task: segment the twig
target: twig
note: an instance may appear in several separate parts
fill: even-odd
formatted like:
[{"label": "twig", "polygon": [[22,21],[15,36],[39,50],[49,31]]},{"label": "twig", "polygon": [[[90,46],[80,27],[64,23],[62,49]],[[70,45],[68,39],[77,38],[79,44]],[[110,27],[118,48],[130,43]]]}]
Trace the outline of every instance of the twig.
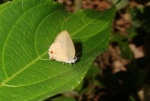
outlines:
[{"label": "twig", "polygon": [[75,0],[75,12],[81,9],[82,9],[82,0]]}]

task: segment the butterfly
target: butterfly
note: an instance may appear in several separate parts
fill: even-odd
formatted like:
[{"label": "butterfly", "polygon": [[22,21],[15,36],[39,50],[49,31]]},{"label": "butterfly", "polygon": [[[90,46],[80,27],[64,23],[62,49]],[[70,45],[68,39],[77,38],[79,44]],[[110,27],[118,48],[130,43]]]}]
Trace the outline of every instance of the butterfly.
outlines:
[{"label": "butterfly", "polygon": [[51,60],[53,59],[60,62],[71,63],[75,63],[75,62],[77,59],[75,55],[75,48],[72,40],[68,32],[66,30],[61,32],[56,36],[56,37],[54,41],[48,50],[49,58]]}]

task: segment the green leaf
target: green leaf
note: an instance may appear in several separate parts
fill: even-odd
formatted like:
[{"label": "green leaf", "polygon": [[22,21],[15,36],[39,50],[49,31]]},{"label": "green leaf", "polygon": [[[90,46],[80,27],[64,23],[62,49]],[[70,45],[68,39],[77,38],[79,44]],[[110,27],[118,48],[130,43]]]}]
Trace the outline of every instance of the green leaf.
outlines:
[{"label": "green leaf", "polygon": [[[129,0],[120,0],[120,2],[118,4],[117,2],[116,8],[120,10],[121,9],[125,7],[125,5],[126,7],[129,2]],[[115,5],[117,1],[118,2],[119,0],[112,0],[112,1]]]},{"label": "green leaf", "polygon": [[86,78],[95,79],[96,75],[99,75],[97,74],[101,73],[101,69],[99,69],[96,65],[92,65],[89,69],[86,75]]},{"label": "green leaf", "polygon": [[[5,8],[2,10],[0,10],[0,69],[0,101],[9,101],[7,100],[16,101],[26,101],[30,100],[33,101],[42,100],[48,97],[64,92],[69,91],[75,88],[81,82],[92,63],[97,55],[100,54],[107,49],[111,30],[111,25],[115,12],[115,7],[105,11],[101,12],[89,10],[85,10],[74,13],[67,13],[63,7],[56,3],[52,2],[52,0],[16,0],[11,2],[6,6],[0,5],[0,8]],[[63,64],[62,62],[46,60],[41,59],[48,59],[48,48],[53,42],[58,33],[66,29],[70,34],[75,44],[76,49],[76,53],[81,52],[78,56],[79,58],[74,66],[69,64]]]},{"label": "green leaf", "polygon": [[59,97],[52,100],[54,101],[77,101],[72,97],[60,96],[62,97]]},{"label": "green leaf", "polygon": [[6,8],[10,5],[10,2],[7,2],[2,5],[0,5],[0,12]]}]

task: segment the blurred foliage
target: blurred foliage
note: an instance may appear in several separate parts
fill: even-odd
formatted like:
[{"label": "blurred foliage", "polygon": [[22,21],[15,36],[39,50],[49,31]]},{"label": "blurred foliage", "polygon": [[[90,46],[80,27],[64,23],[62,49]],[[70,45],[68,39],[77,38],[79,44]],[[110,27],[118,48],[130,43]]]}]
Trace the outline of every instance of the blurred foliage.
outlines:
[{"label": "blurred foliage", "polygon": [[150,13],[149,15],[150,10],[150,6],[144,6],[146,7],[142,7],[137,9],[137,8],[133,11],[130,13],[135,12],[136,12],[134,16],[133,15],[133,20],[136,21],[138,21],[140,26],[147,32],[150,32],[150,27],[149,29],[150,25],[150,22],[149,24],[150,20],[149,17],[150,19]]}]

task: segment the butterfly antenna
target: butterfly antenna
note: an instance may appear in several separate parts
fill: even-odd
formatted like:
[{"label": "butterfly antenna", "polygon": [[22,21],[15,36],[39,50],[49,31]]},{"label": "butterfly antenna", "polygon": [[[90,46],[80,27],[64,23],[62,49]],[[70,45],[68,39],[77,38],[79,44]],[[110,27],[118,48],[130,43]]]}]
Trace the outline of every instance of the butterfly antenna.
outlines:
[{"label": "butterfly antenna", "polygon": [[86,47],[86,49],[81,51],[76,54],[75,58],[77,58],[78,55],[87,49]]}]

